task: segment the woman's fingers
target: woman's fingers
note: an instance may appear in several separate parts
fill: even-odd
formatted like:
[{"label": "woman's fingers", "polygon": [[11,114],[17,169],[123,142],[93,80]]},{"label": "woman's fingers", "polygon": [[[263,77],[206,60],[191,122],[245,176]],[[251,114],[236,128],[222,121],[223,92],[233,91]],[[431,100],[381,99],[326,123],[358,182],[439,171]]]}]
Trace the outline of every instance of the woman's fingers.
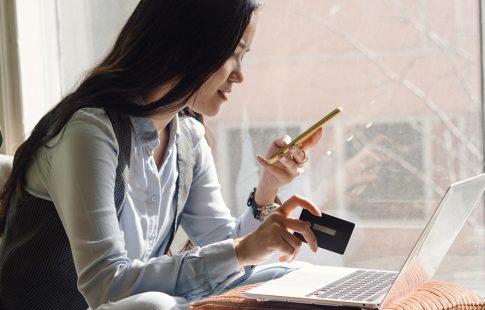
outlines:
[{"label": "woman's fingers", "polygon": [[277,166],[273,164],[269,164],[266,159],[258,155],[257,158],[258,163],[265,169],[281,182],[285,184],[289,183],[292,180],[294,176],[287,171],[287,170]]},{"label": "woman's fingers", "polygon": [[[323,135],[323,128],[320,128],[308,138],[302,144],[297,146],[293,146],[281,156],[280,156],[279,160],[280,162],[286,157],[295,162],[297,165],[306,162],[308,158],[305,152],[310,149],[317,144]],[[291,138],[286,135],[273,141],[273,143],[269,149],[267,155],[269,156],[278,150],[286,146],[291,142]],[[292,169],[288,165],[284,165],[289,169]]]},{"label": "woman's fingers", "polygon": [[[285,261],[288,261],[288,259],[292,258],[296,252],[296,250],[294,246],[293,246],[282,237],[280,239],[277,251],[283,254],[282,257],[285,257]],[[281,262],[281,258],[280,256],[280,260]]]},{"label": "woman's fingers", "polygon": [[274,144],[278,149],[283,147],[287,145],[287,144],[291,142],[291,137],[287,135],[284,136],[275,140],[274,143]]},{"label": "woman's fingers", "polygon": [[300,239],[299,239],[288,232],[284,230],[281,234],[282,243],[283,242],[289,245],[291,249],[290,252],[285,253],[284,252],[282,256],[280,256],[280,261],[290,262],[294,260],[297,257],[301,247],[301,243]]},{"label": "woman's fingers", "polygon": [[291,218],[286,218],[281,216],[277,217],[276,214],[274,221],[278,222],[282,227],[286,227],[286,231],[281,235],[285,236],[285,240],[290,240],[292,245],[294,244],[301,245],[301,241],[296,237],[292,234],[288,232],[288,230],[295,231],[301,234],[307,242],[314,253],[318,250],[317,240],[313,232],[310,227],[306,222],[299,220]]},{"label": "woman's fingers", "polygon": [[307,222],[288,217],[292,210],[299,206],[308,210],[315,215],[320,215],[321,213],[315,205],[306,199],[298,196],[293,196],[280,207],[271,213],[259,227],[256,231],[246,236],[235,241],[236,252],[239,263],[243,266],[250,264],[257,264],[263,261],[276,251],[284,254],[279,258],[283,261],[290,261],[294,259],[299,252],[301,245],[301,241],[291,233],[294,231],[300,233],[313,251],[316,252],[318,248],[316,237]]},{"label": "woman's fingers", "polygon": [[280,212],[286,217],[288,217],[295,208],[300,207],[306,209],[313,214],[317,216],[321,216],[321,211],[309,200],[298,195],[294,195],[288,199],[282,206],[277,209]]},{"label": "woman's fingers", "polygon": [[280,261],[290,262],[294,260],[297,256],[300,250],[302,242],[299,239],[282,227],[283,229],[280,230],[278,244],[275,248],[275,250],[283,254],[280,257]]},{"label": "woman's fingers", "polygon": [[303,142],[301,146],[299,147],[304,151],[306,151],[310,149],[319,142],[319,141],[322,137],[324,132],[323,128],[319,128],[313,135]]},{"label": "woman's fingers", "polygon": [[[313,147],[321,139],[324,130],[320,128],[309,138],[303,143],[301,147],[297,146],[292,146],[285,153],[280,155],[278,159],[275,163],[271,164],[263,157],[259,155],[256,158],[258,162],[263,168],[263,176],[273,181],[277,187],[290,183],[296,177],[303,173],[303,164],[309,159],[305,151]],[[275,140],[274,140],[268,151],[268,156],[270,156],[280,149],[288,145],[291,141],[290,136],[284,136]]]},{"label": "woman's fingers", "polygon": [[287,156],[283,156],[279,159],[280,163],[284,166],[284,170],[281,172],[284,174],[288,174],[293,177],[295,177],[299,175],[303,172],[303,168],[302,168],[304,161],[300,162],[294,157],[291,158]]},{"label": "woman's fingers", "polygon": [[308,161],[308,157],[305,151],[303,151],[300,147],[294,146],[292,147],[291,147],[289,152],[293,160],[292,161],[295,165],[301,167],[301,165]]}]

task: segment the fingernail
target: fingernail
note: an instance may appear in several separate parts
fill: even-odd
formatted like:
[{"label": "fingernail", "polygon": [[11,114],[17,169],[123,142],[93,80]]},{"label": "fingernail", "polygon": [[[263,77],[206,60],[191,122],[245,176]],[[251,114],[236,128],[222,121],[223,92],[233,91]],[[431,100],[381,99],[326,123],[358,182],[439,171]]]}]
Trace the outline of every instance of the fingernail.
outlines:
[{"label": "fingernail", "polygon": [[267,160],[263,157],[261,155],[257,155],[256,158],[259,162],[263,163],[267,163]]}]

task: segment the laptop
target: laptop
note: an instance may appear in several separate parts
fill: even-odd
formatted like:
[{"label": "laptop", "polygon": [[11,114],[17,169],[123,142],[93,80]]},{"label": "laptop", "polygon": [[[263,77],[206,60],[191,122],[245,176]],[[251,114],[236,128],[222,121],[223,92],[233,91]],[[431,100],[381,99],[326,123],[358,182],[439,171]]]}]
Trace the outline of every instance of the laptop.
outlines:
[{"label": "laptop", "polygon": [[336,306],[342,306],[375,309],[383,308],[417,288],[433,276],[464,224],[485,190],[485,173],[450,185],[399,272],[367,269],[311,265],[292,272],[282,277],[265,283],[246,292],[244,297],[253,299]]}]

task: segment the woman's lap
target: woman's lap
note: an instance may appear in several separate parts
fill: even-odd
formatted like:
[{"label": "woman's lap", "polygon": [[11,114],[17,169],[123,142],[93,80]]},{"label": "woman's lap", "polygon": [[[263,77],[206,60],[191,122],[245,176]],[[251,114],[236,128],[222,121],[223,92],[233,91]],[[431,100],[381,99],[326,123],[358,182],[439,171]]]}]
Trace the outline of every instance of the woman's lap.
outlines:
[{"label": "woman's lap", "polygon": [[[184,298],[171,296],[161,292],[146,292],[132,296],[131,296],[116,302],[112,302],[100,306],[95,310],[126,310],[130,309],[149,310],[170,310],[189,309],[189,303]],[[222,293],[239,286],[262,282],[280,277],[296,269],[285,264],[275,263],[255,267],[249,275],[233,282],[220,293]]]},{"label": "woman's lap", "polygon": [[239,286],[247,285],[256,283],[260,282],[264,282],[269,280],[278,278],[296,269],[297,268],[292,267],[287,264],[281,263],[273,263],[264,265],[256,266],[248,277],[244,277],[232,283],[221,292],[222,293]]},{"label": "woman's lap", "polygon": [[141,310],[171,310],[188,309],[189,305],[187,301],[183,298],[179,297],[174,297],[161,292],[145,292],[125,298],[119,301],[115,302],[111,302],[100,306],[95,309],[98,310],[130,310],[134,309]]}]

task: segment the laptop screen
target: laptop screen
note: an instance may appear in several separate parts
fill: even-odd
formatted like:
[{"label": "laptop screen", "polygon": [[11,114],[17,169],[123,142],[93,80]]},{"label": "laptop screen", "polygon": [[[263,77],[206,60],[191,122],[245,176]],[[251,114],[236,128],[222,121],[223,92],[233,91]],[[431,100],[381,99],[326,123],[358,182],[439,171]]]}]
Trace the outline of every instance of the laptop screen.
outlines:
[{"label": "laptop screen", "polygon": [[485,173],[471,178],[455,183],[450,186],[435,211],[407,259],[395,282],[385,298],[383,306],[391,303],[396,299],[412,291],[421,285],[427,280],[433,277],[446,254],[465,223],[467,219],[485,190]]}]

